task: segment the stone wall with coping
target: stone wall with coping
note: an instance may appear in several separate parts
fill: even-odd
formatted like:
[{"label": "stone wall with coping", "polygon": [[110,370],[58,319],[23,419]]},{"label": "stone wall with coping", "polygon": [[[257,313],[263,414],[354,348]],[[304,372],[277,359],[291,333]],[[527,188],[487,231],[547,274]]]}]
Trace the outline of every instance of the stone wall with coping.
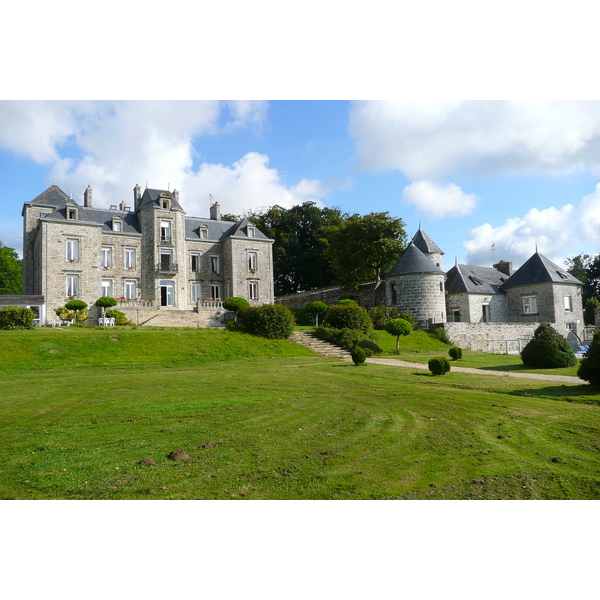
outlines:
[{"label": "stone wall with coping", "polygon": [[284,305],[290,308],[304,308],[306,304],[318,301],[323,302],[329,306],[335,305],[340,300],[346,298],[352,298],[361,306],[368,308],[385,302],[385,286],[383,281],[376,290],[376,283],[371,282],[360,285],[357,290],[352,289],[341,286],[331,286],[315,290],[311,290],[275,297],[275,303]]}]

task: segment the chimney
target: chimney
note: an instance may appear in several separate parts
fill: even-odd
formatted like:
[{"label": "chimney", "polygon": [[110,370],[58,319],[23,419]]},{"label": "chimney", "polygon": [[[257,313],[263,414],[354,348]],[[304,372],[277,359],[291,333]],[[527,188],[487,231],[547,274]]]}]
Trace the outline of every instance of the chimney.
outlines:
[{"label": "chimney", "polygon": [[510,277],[513,273],[513,263],[508,261],[501,260],[496,264],[493,265],[494,268]]},{"label": "chimney", "polygon": [[119,206],[119,210],[124,211],[128,208],[125,202],[126,201],[122,201]]},{"label": "chimney", "polygon": [[86,207],[90,208],[93,206],[92,201],[92,189],[90,185],[88,185],[88,186],[84,192],[84,207]]},{"label": "chimney", "polygon": [[174,199],[178,204],[179,202],[179,191],[175,189],[174,189],[172,193]]},{"label": "chimney", "polygon": [[139,206],[139,202],[141,198],[141,187],[137,183],[133,190],[134,192],[134,209],[137,210]]},{"label": "chimney", "polygon": [[220,206],[218,202],[216,202],[210,206],[210,219],[213,220],[220,220]]}]

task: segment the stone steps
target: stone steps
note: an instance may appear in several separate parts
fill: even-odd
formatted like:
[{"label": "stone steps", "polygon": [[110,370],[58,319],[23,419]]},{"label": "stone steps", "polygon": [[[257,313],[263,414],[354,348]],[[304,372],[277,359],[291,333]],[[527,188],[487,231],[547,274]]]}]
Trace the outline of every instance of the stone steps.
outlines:
[{"label": "stone steps", "polygon": [[218,316],[222,311],[202,311],[199,313],[195,311],[169,310],[164,310],[158,312],[148,319],[139,324],[143,326],[164,327],[186,327],[199,328],[222,327],[223,325]]},{"label": "stone steps", "polygon": [[345,360],[352,360],[350,352],[326,341],[318,339],[313,332],[297,331],[292,334],[290,339],[295,342],[305,346],[322,356],[334,358],[339,358]]}]

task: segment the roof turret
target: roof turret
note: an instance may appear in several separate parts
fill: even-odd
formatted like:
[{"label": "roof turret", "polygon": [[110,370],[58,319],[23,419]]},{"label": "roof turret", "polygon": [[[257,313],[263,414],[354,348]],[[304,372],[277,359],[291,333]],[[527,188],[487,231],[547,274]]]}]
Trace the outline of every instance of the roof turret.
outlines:
[{"label": "roof turret", "polygon": [[387,278],[394,276],[412,273],[423,273],[444,274],[444,272],[438,267],[411,241],[401,257],[387,275]]}]

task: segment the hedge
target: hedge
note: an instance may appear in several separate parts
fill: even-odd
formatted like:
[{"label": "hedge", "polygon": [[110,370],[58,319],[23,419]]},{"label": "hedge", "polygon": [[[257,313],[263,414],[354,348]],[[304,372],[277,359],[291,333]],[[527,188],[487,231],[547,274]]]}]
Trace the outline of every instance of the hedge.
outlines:
[{"label": "hedge", "polygon": [[285,339],[291,336],[295,323],[294,316],[290,309],[281,305],[274,305],[266,304],[261,306],[240,308],[238,312],[238,321],[243,331],[251,334],[269,339]]},{"label": "hedge", "polygon": [[7,330],[34,329],[34,324],[33,323],[36,316],[34,312],[29,308],[8,306],[0,310],[0,329]]}]

